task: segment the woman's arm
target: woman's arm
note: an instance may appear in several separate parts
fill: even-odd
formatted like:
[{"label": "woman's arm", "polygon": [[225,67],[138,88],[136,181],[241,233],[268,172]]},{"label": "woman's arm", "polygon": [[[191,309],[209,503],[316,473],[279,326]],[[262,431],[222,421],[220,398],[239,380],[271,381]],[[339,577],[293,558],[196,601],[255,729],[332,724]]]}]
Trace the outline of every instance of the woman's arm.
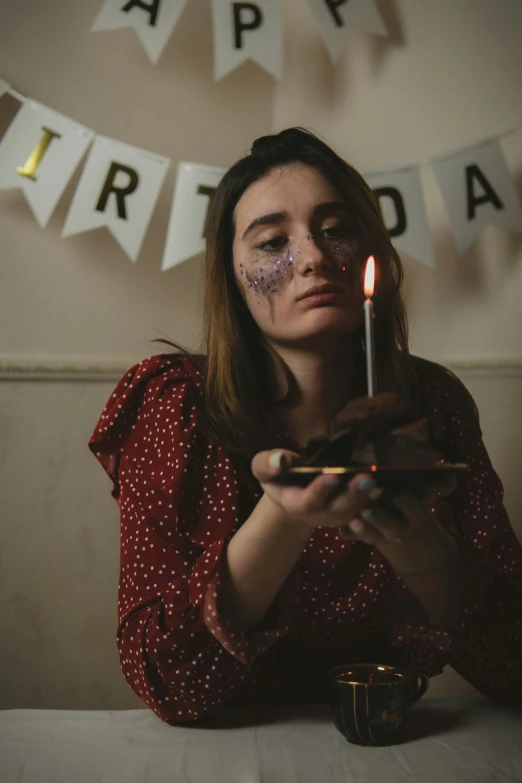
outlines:
[{"label": "woman's arm", "polygon": [[[246,633],[217,608],[216,599],[221,593],[220,578],[227,555],[227,547],[240,528],[241,491],[230,459],[217,447],[205,440],[198,429],[198,398],[193,378],[179,362],[160,356],[143,361],[126,373],[110,397],[88,445],[113,482],[112,496],[118,501],[120,513],[120,577],[118,591],[118,626],[116,638],[122,672],[129,686],[162,720],[177,723],[193,721],[228,704],[246,683],[257,659],[286,635],[300,587],[300,575],[295,569],[272,602],[272,609],[262,627]],[[277,525],[257,516],[241,535],[247,537],[249,531]],[[296,558],[306,539],[291,545]],[[280,588],[273,583],[273,595]],[[284,549],[283,536],[278,539]]]},{"label": "woman's arm", "polygon": [[[431,385],[438,398],[431,405],[444,417],[447,437],[456,447],[458,460],[470,465],[469,473],[462,477],[456,490],[447,498],[437,499],[437,515],[450,535],[454,537],[458,545],[458,562],[447,573],[437,572],[426,576],[435,588],[436,580],[441,582],[443,618],[436,618],[421,594],[420,577],[412,577],[407,584],[410,597],[415,596],[419,602],[417,608],[407,598],[404,579],[397,579],[395,594],[390,595],[391,611],[396,607],[390,639],[391,647],[405,664],[432,667],[435,656],[442,666],[448,663],[483,694],[495,701],[522,705],[522,547],[511,526],[503,502],[503,486],[492,466],[483,442],[481,429],[471,396],[459,380],[446,381]],[[457,585],[450,579],[458,573]],[[421,613],[420,606],[427,610],[428,616]],[[418,569],[428,566],[422,561]],[[451,629],[447,625],[447,619],[451,619]]]},{"label": "woman's arm", "polygon": [[231,618],[237,626],[245,630],[253,628],[261,623],[279,591],[295,565],[312,534],[313,530],[293,520],[264,493],[254,511],[229,542],[226,561],[221,580],[221,589],[217,601],[223,615]]}]

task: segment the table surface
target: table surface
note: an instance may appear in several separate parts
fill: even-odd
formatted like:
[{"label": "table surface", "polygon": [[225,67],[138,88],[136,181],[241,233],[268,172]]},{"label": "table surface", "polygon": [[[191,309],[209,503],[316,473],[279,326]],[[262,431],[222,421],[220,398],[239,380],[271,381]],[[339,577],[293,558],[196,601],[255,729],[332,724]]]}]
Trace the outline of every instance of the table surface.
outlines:
[{"label": "table surface", "polygon": [[0,711],[0,783],[186,783],[345,783],[397,781],[447,783],[522,781],[522,709],[496,705],[484,699],[423,699],[411,708],[394,746],[366,747],[349,744],[333,725],[328,706],[289,706],[259,709],[231,708],[225,714],[203,719],[199,725],[169,726],[148,709],[118,711],[50,710],[20,709]]}]

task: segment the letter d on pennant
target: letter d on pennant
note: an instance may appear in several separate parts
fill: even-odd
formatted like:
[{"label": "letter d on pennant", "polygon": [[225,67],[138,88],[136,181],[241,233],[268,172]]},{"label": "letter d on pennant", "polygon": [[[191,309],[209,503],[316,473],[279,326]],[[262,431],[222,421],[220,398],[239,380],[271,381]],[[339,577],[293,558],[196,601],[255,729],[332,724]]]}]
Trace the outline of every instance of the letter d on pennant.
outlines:
[{"label": "letter d on pennant", "polygon": [[37,181],[36,172],[49,146],[54,138],[61,138],[61,134],[46,127],[42,127],[43,135],[39,142],[27,160],[23,167],[17,167],[17,173],[34,181]]},{"label": "letter d on pennant", "polygon": [[143,0],[131,0],[123,6],[122,11],[128,13],[135,8],[139,8],[149,13],[149,26],[155,26],[156,24],[158,14],[161,0],[153,0],[149,3],[143,2]]}]

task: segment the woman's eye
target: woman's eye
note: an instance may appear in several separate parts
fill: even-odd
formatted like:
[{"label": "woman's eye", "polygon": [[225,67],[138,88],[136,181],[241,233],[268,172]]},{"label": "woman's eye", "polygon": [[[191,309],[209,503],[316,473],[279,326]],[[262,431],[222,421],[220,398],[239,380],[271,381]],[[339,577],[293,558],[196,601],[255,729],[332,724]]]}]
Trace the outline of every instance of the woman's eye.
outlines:
[{"label": "woman's eye", "polygon": [[326,228],[322,230],[323,236],[328,239],[332,239],[345,238],[347,234],[347,228],[341,224],[340,224]]},{"label": "woman's eye", "polygon": [[281,249],[284,245],[286,243],[286,239],[283,237],[275,237],[271,239],[258,245],[260,249],[268,251],[277,251]]}]

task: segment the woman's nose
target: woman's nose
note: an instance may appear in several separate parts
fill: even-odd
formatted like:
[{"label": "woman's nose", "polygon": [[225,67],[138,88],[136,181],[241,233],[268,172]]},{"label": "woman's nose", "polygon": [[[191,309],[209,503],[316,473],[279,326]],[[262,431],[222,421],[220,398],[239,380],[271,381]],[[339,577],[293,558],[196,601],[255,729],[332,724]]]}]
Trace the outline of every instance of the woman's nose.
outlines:
[{"label": "woman's nose", "polygon": [[297,271],[304,274],[310,271],[315,272],[319,271],[330,266],[332,262],[321,247],[312,236],[307,235],[301,243],[295,255],[295,262],[297,267]]}]

